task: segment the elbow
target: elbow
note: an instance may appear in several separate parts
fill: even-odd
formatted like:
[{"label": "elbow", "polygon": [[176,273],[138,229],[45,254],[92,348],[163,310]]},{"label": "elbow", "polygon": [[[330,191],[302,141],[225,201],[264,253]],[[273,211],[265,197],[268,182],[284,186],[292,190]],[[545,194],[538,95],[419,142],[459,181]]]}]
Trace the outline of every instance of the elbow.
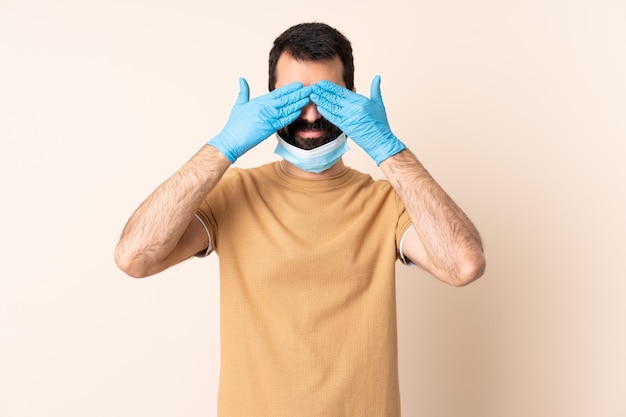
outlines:
[{"label": "elbow", "polygon": [[114,259],[117,267],[129,276],[133,278],[144,278],[151,275],[147,269],[143,266],[144,264],[141,260],[139,256],[133,256],[123,252],[118,246],[114,253]]},{"label": "elbow", "polygon": [[479,278],[484,274],[486,267],[486,260],[482,252],[470,255],[472,256],[467,255],[448,268],[438,268],[428,269],[434,277],[447,284],[457,287],[463,287],[473,282]]},{"label": "elbow", "polygon": [[465,286],[473,282],[479,278],[484,274],[486,267],[486,260],[483,253],[481,252],[467,257],[460,262],[457,272],[453,278],[451,284],[457,287]]},{"label": "elbow", "polygon": [[438,272],[433,274],[442,281],[455,287],[463,287],[475,281],[483,275],[487,264],[482,250],[470,253],[466,253],[455,262],[451,264],[449,268],[439,269]]}]

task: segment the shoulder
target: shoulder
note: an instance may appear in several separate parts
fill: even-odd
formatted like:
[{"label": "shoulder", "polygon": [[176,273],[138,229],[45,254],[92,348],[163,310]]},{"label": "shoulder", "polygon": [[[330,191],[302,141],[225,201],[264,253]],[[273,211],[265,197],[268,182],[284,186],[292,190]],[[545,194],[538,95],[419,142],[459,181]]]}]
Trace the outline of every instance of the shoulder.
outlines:
[{"label": "shoulder", "polygon": [[241,181],[246,181],[257,178],[271,176],[273,171],[272,164],[268,164],[255,167],[251,168],[233,167],[229,168],[224,174],[220,181],[220,182],[229,183]]},{"label": "shoulder", "polygon": [[370,174],[362,172],[352,168],[350,168],[351,174],[351,183],[358,186],[364,187],[372,192],[377,193],[386,193],[393,192],[393,188],[389,182],[385,179],[374,179]]},{"label": "shoulder", "polygon": [[224,175],[224,177],[241,178],[252,178],[262,176],[271,176],[274,171],[274,163],[268,163],[260,166],[248,168],[238,167],[232,167],[228,169]]},{"label": "shoulder", "polygon": [[393,207],[394,211],[399,214],[405,211],[405,207],[396,191],[387,179],[374,179],[371,175],[351,168],[353,173],[352,188],[370,204],[378,202],[389,207]]},{"label": "shoulder", "polygon": [[232,167],[227,170],[211,192],[212,195],[220,195],[229,199],[236,195],[238,195],[258,192],[259,189],[267,186],[275,182],[275,176],[272,164],[268,164],[250,168]]}]

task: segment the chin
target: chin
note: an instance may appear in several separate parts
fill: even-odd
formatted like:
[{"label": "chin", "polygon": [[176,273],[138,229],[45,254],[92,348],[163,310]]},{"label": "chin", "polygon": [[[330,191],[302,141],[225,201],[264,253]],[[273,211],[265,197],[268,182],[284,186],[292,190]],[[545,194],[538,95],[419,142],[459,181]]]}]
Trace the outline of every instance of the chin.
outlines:
[{"label": "chin", "polygon": [[336,139],[343,133],[340,129],[328,131],[324,134],[318,137],[313,138],[309,137],[303,137],[299,135],[295,134],[288,134],[285,136],[281,135],[286,142],[292,145],[305,150],[311,150],[319,147],[331,142]]}]

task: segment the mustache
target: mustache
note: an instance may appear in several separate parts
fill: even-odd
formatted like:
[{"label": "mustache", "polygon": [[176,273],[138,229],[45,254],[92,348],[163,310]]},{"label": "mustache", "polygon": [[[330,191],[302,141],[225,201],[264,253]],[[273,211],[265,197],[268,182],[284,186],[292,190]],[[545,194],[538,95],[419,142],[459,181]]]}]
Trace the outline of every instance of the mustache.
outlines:
[{"label": "mustache", "polygon": [[322,118],[321,118],[312,123],[307,122],[306,120],[298,119],[286,127],[291,131],[306,130],[328,130],[336,127],[327,120]]}]

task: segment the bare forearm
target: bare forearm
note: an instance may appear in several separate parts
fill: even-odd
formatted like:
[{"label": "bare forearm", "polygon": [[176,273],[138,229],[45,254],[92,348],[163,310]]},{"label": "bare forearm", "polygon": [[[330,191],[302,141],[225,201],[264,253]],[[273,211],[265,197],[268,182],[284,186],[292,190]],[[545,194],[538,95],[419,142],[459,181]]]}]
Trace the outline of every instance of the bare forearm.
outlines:
[{"label": "bare forearm", "polygon": [[202,200],[219,180],[230,165],[230,161],[212,146],[205,145],[178,171],[155,190],[138,208],[127,222],[115,251],[115,259],[119,266],[132,276],[146,276],[161,270],[167,258],[172,254],[186,229],[189,225]]},{"label": "bare forearm", "polygon": [[411,152],[406,149],[380,163],[380,167],[402,200],[412,220],[425,254],[425,261],[427,268],[442,280],[456,284],[465,284],[479,277],[484,271],[485,263],[481,238],[476,228],[465,214],[439,185]]}]

